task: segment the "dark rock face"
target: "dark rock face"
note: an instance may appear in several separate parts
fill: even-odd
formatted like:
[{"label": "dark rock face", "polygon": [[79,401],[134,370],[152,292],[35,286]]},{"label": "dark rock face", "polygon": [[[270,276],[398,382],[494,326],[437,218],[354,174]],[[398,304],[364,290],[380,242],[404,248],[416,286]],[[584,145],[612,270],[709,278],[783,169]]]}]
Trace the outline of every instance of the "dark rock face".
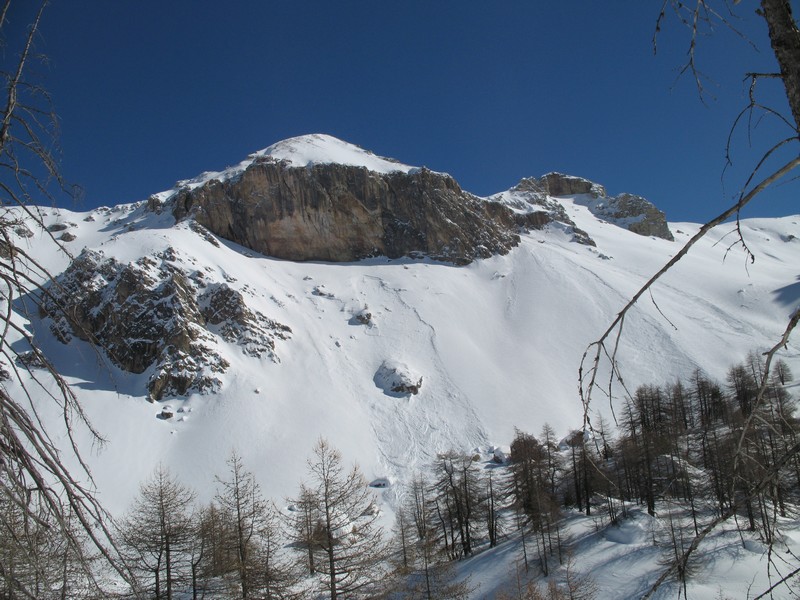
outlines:
[{"label": "dark rock face", "polygon": [[505,207],[482,200],[463,191],[452,177],[425,169],[410,172],[376,173],[365,168],[335,164],[323,164],[300,168],[289,167],[286,163],[267,157],[256,160],[238,177],[225,181],[212,180],[197,188],[179,190],[172,199],[173,214],[179,221],[190,216],[214,234],[270,256],[293,260],[352,261],[381,254],[390,258],[419,255],[462,264],[497,253],[504,254],[519,243],[518,230],[522,223]]},{"label": "dark rock face", "polygon": [[209,284],[197,273],[189,274],[174,263],[175,253],[170,249],[161,256],[144,257],[132,264],[122,264],[97,252],[84,250],[50,288],[43,310],[53,319],[52,330],[62,342],[68,343],[73,335],[98,344],[115,364],[128,372],[141,373],[154,366],[148,385],[150,400],[158,400],[167,395],[182,395],[193,391],[204,392],[218,389],[220,381],[217,376],[230,366],[215,349],[215,336],[239,345],[244,353],[253,356],[269,356],[275,361],[274,338],[286,339],[291,329],[248,309],[241,294],[226,284]]}]

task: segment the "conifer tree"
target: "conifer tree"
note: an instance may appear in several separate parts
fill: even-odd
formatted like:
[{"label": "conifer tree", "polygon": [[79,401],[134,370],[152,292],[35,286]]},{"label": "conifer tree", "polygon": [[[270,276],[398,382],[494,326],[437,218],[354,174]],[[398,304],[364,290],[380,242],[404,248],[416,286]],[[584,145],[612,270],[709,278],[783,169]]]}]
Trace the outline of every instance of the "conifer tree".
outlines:
[{"label": "conifer tree", "polygon": [[316,563],[316,555],[320,551],[321,531],[319,525],[321,521],[318,511],[318,504],[313,492],[305,484],[301,484],[297,499],[290,500],[288,518],[289,536],[294,549],[304,551],[306,558],[306,568],[308,575],[313,575],[317,572]]},{"label": "conifer tree", "polygon": [[476,527],[479,520],[480,510],[480,479],[475,462],[471,455],[451,451],[438,455],[434,466],[434,487],[436,491],[436,507],[442,527],[442,533],[452,558],[466,557],[472,555]]},{"label": "conifer tree", "polygon": [[[532,435],[517,430],[511,445],[511,468],[513,486],[514,504],[524,515],[524,522],[519,524],[524,544],[525,528],[530,529],[538,553],[540,566],[544,575],[548,575],[550,568],[549,557],[557,554],[561,561],[561,543],[558,522],[560,517],[556,499],[551,492],[551,479],[552,457],[548,457],[549,451]],[[523,547],[524,559],[527,568],[527,547]]]},{"label": "conifer tree", "polygon": [[96,567],[94,558],[84,553],[80,553],[64,534],[64,528],[70,531],[74,539],[86,544],[86,539],[69,514],[65,514],[66,522],[60,526],[53,522],[53,514],[45,507],[41,506],[40,498],[30,492],[24,499],[10,498],[6,495],[0,495],[0,592],[2,599],[24,598],[71,599],[90,598],[96,596],[98,590],[87,584],[87,569]]}]

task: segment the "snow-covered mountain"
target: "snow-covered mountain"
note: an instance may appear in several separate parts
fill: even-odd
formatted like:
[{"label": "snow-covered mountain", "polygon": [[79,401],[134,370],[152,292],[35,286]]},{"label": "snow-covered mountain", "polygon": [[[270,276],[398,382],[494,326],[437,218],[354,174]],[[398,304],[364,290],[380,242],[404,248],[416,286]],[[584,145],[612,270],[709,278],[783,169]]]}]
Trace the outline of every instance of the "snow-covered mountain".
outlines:
[{"label": "snow-covered mountain", "polygon": [[[321,435],[381,485],[389,506],[401,483],[442,450],[489,450],[510,443],[515,427],[536,433],[546,421],[561,435],[583,423],[576,373],[586,345],[598,337],[631,295],[700,228],[694,223],[670,223],[646,200],[628,195],[608,197],[601,185],[557,174],[524,180],[510,190],[485,199],[464,192],[450,176],[384,159],[332,137],[315,135],[279,142],[231,168],[203,174],[139,203],[83,212],[41,208],[46,233],[30,224],[16,228],[17,241],[58,278],[51,292],[71,309],[38,312],[29,299],[15,308],[48,358],[72,383],[93,424],[111,442],[101,451],[84,448],[102,500],[115,515],[124,511],[141,482],[161,462],[209,499],[231,449],[236,449],[270,497],[279,499],[295,492],[311,447]],[[800,297],[800,216],[742,221],[742,231],[757,262],[749,267],[736,247],[729,253],[732,225],[718,226],[653,288],[653,301],[643,301],[627,319],[619,359],[628,388],[673,380],[699,367],[718,379],[750,350],[776,343]],[[800,373],[800,348],[795,340],[781,356]],[[42,417],[57,428],[61,414],[41,398]],[[301,257],[328,260],[298,261],[280,248],[304,249],[317,248]],[[69,254],[55,251],[50,235],[57,236]],[[608,415],[607,404],[592,407]],[[316,250],[336,247],[328,256]]]}]

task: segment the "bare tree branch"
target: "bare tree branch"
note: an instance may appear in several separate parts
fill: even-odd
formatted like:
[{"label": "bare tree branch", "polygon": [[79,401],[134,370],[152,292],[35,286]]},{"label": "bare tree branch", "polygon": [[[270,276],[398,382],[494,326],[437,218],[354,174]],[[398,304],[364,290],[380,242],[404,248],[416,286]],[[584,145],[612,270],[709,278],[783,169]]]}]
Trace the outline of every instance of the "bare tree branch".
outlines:
[{"label": "bare tree branch", "polygon": [[[800,157],[795,157],[751,187],[765,165],[778,151],[799,140],[800,124],[800,35],[788,0],[761,0],[760,14],[768,25],[770,41],[781,73],[747,73],[745,77],[750,79],[749,103],[734,120],[726,147],[727,166],[732,164],[731,153],[732,136],[743,117],[748,117],[747,138],[757,124],[752,118],[776,117],[790,129],[791,135],[775,144],[765,152],[752,170],[739,195],[737,202],[702,227],[667,264],[648,280],[623,308],[600,338],[586,348],[579,367],[579,390],[584,409],[584,421],[587,421],[592,394],[599,385],[597,380],[603,356],[610,361],[609,390],[618,376],[617,353],[625,317],[644,292],[649,290],[657,280],[687,254],[691,247],[714,227],[735,216],[737,239],[725,252],[740,243],[743,247],[751,263],[755,258],[742,235],[740,217],[741,209],[768,187],[800,166]],[[733,516],[775,482],[781,469],[800,452],[800,444],[794,444],[770,466],[755,485],[745,486],[745,494],[734,495],[737,480],[745,483],[744,465],[756,459],[744,452],[749,433],[761,418],[756,411],[765,400],[773,358],[780,349],[786,347],[790,336],[800,321],[800,309],[795,309],[780,340],[766,352],[755,400],[741,428],[733,455],[733,473],[730,505],[713,521],[696,533],[689,546],[675,558],[643,597],[650,598],[667,579],[675,574],[685,573],[689,558],[707,536],[721,524]],[[713,10],[708,0],[696,0],[692,6],[676,0],[664,0],[657,18],[653,46],[655,53],[657,36],[666,17],[667,7],[671,8],[681,23],[691,30],[687,62],[680,73],[692,72],[702,101],[704,96],[703,77],[696,64],[697,41],[703,26],[712,26],[714,21],[730,27],[729,20]],[[782,81],[793,118],[793,123],[778,111],[758,103],[755,93],[756,81],[763,78],[776,78]],[[764,597],[799,573],[800,569],[794,569],[758,597]],[[775,513],[768,524],[769,534],[770,565],[776,518]],[[606,346],[614,336],[614,349],[609,356]],[[730,11],[727,0],[723,4]]]},{"label": "bare tree branch", "polygon": [[[44,226],[42,212],[35,206],[53,201],[51,188],[68,192],[59,172],[53,137],[58,127],[48,92],[25,79],[29,63],[34,57],[34,44],[48,0],[41,0],[33,13],[18,54],[7,51],[13,66],[0,72],[4,86],[4,103],[0,107],[0,276],[0,339],[0,357],[5,357],[13,381],[7,384],[0,380],[0,508],[8,507],[15,514],[64,540],[69,552],[76,557],[82,573],[83,584],[94,588],[99,595],[105,595],[92,569],[89,553],[99,553],[110,567],[131,584],[134,595],[139,590],[114,541],[110,517],[93,495],[91,474],[80,453],[75,435],[75,427],[82,427],[97,444],[104,441],[90,423],[78,399],[64,378],[35,346],[29,335],[20,325],[18,310],[24,297],[38,303],[51,292],[41,286],[53,280],[46,269],[29,255],[17,240],[15,230],[32,225],[45,233],[53,243],[53,251],[66,251]],[[55,436],[48,429],[27,386],[38,385],[45,394],[37,394],[39,401],[53,401],[60,410],[63,424],[59,433],[69,441],[70,453],[79,466],[76,474],[71,473],[61,449],[54,442]],[[41,369],[35,370],[21,360],[15,343],[27,344]],[[5,0],[0,8],[0,33],[4,33],[12,0]],[[35,596],[24,579],[18,576],[13,583],[15,591],[22,595]],[[26,536],[8,535],[7,539],[28,545],[26,550],[38,551]],[[6,512],[0,510],[0,524],[6,531],[14,532],[15,523],[5,520]]]},{"label": "bare tree branch", "polygon": [[[619,379],[616,369],[616,356],[625,316],[651,286],[686,255],[694,244],[701,239],[712,229],[736,214],[755,197],[772,184],[800,166],[800,157],[791,160],[762,181],[748,192],[742,195],[737,202],[722,213],[702,226],[698,232],[654,275],[636,292],[618,314],[600,338],[589,345],[583,354],[579,369],[579,391],[586,419],[593,391],[598,387],[597,377],[602,356],[606,355],[611,362],[612,368],[611,378]],[[606,344],[616,330],[614,349],[609,355],[606,350]],[[593,351],[591,366],[587,368],[587,359]]]}]

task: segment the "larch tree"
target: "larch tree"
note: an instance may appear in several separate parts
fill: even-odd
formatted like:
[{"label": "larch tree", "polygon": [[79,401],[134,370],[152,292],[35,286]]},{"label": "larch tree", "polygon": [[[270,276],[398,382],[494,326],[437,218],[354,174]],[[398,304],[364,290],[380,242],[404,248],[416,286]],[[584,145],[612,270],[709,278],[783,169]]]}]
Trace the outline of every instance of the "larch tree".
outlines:
[{"label": "larch tree", "polygon": [[449,554],[448,538],[444,538],[444,547],[439,532],[441,525],[441,512],[434,487],[428,484],[422,475],[416,473],[408,487],[408,492],[398,512],[406,522],[399,527],[403,527],[404,567],[395,578],[396,591],[411,600],[467,599],[473,590],[468,579],[458,581],[456,570]]},{"label": "larch tree", "polygon": [[434,486],[436,494],[437,510],[441,518],[443,526],[442,534],[446,542],[449,534],[450,555],[454,558],[468,557],[473,553],[475,530],[481,520],[480,478],[477,466],[471,455],[451,451],[438,455],[434,465]]},{"label": "larch tree", "polygon": [[223,543],[233,558],[235,582],[239,597],[243,600],[254,598],[285,598],[294,581],[292,571],[282,558],[280,551],[282,544],[282,534],[274,507],[266,501],[253,474],[245,468],[242,458],[233,451],[227,462],[229,469],[227,479],[217,478],[220,486],[215,500],[222,517],[224,537]]},{"label": "larch tree", "polygon": [[[388,568],[388,551],[382,528],[376,523],[379,515],[374,495],[357,465],[347,470],[340,454],[325,440],[320,438],[313,450],[313,455],[308,462],[308,470],[311,480],[305,487],[306,494],[294,504],[307,506],[316,520],[311,548],[319,557],[314,559],[313,569],[320,578],[320,582],[332,600],[339,598],[375,597],[381,590]],[[305,554],[310,548],[299,548]]]},{"label": "larch tree", "polygon": [[217,478],[220,488],[214,501],[220,508],[227,530],[227,544],[235,558],[236,574],[242,600],[247,600],[252,596],[251,589],[254,584],[256,569],[253,559],[256,551],[255,544],[266,510],[266,503],[252,473],[247,471],[240,456],[234,450],[227,461],[229,470],[227,478]]},{"label": "larch tree", "polygon": [[305,570],[312,576],[317,572],[315,556],[321,548],[320,543],[322,534],[319,527],[320,519],[318,512],[318,505],[315,495],[305,484],[301,484],[300,491],[297,498],[289,501],[289,511],[287,516],[289,531],[289,537],[293,546],[297,550],[302,550],[306,558]]},{"label": "larch tree", "polygon": [[[42,506],[35,494],[31,494],[29,502],[24,506],[20,506],[4,497],[0,496],[0,577],[0,598],[9,599],[31,597],[56,600],[76,599],[96,597],[97,590],[92,586],[87,586],[86,568],[94,559],[90,556],[78,554],[59,528],[53,526],[46,506]],[[85,535],[78,529],[70,529],[76,539],[85,540]],[[68,516],[67,527],[73,528],[74,524]]]},{"label": "larch tree", "polygon": [[390,559],[394,568],[395,574],[399,577],[405,577],[412,571],[416,562],[417,550],[415,527],[410,511],[406,506],[400,505],[395,512],[395,523],[392,531],[393,545]]},{"label": "larch tree", "polygon": [[229,528],[221,509],[212,501],[208,505],[201,507],[196,511],[195,522],[196,532],[190,552],[192,588],[193,600],[203,596],[207,593],[222,593],[221,586],[224,576],[236,570],[236,562],[233,549],[230,544]]},{"label": "larch tree", "polygon": [[[555,496],[551,491],[548,449],[533,436],[517,430],[511,445],[511,461],[509,467],[511,475],[511,491],[513,498],[513,508],[518,511],[517,520],[519,529],[525,543],[526,529],[530,529],[536,546],[543,575],[548,576],[550,567],[549,558],[557,554],[560,562],[562,550],[558,522],[560,514]],[[523,546],[523,553],[526,569],[528,564],[527,548]],[[576,489],[581,489],[579,484]]]},{"label": "larch tree", "polygon": [[121,524],[121,540],[130,557],[130,563],[150,581],[145,587],[157,599],[172,600],[182,586],[190,582],[191,562],[191,550],[195,535],[195,529],[192,517],[192,505],[196,496],[193,491],[179,482],[175,476],[164,466],[159,466],[150,478],[141,484],[139,493]]}]

